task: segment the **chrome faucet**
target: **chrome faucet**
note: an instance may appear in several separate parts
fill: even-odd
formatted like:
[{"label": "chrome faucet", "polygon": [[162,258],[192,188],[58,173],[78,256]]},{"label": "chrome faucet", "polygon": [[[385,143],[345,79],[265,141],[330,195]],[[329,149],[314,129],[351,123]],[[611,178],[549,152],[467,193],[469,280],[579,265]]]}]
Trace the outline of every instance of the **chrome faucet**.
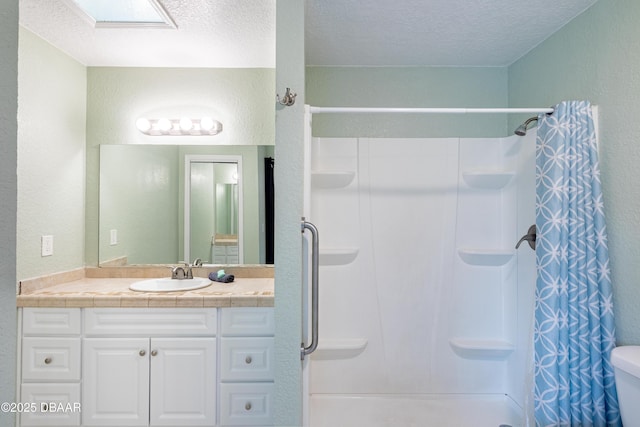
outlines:
[{"label": "chrome faucet", "polygon": [[170,278],[180,280],[192,278],[192,273],[190,268],[188,267],[177,266],[172,268],[172,277]]},{"label": "chrome faucet", "polygon": [[202,267],[203,264],[201,258],[196,258],[192,264],[187,263],[183,261],[184,266],[177,266],[172,268],[172,279],[182,280],[185,279],[193,279],[193,275],[192,268],[195,267]]}]

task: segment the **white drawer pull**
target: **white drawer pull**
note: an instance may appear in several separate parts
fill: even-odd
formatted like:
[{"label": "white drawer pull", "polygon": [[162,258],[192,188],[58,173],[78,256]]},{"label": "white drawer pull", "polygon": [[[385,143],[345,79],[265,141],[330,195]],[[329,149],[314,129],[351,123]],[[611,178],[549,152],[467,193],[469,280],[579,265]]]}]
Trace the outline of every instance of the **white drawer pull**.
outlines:
[{"label": "white drawer pull", "polygon": [[245,405],[245,410],[250,411],[252,407],[252,406],[251,402],[247,402]]},{"label": "white drawer pull", "polygon": [[252,362],[252,358],[249,354],[247,357],[246,355],[245,362],[247,364],[251,364]]},{"label": "white drawer pull", "polygon": [[50,364],[52,362],[52,358],[50,357],[48,357],[44,359],[44,363],[46,364]]}]

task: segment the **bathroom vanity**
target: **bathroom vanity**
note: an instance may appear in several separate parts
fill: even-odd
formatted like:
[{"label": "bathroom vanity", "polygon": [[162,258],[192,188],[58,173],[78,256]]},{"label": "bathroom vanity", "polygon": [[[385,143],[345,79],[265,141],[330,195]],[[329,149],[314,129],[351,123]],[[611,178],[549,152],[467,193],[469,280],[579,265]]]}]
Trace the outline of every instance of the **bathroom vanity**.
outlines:
[{"label": "bathroom vanity", "polygon": [[235,426],[272,425],[274,332],[273,279],[238,279],[232,284],[215,284],[195,291],[160,293],[132,292],[127,287],[134,279],[104,279],[80,280],[19,295],[19,372],[18,396],[25,409],[20,415],[19,426]]}]

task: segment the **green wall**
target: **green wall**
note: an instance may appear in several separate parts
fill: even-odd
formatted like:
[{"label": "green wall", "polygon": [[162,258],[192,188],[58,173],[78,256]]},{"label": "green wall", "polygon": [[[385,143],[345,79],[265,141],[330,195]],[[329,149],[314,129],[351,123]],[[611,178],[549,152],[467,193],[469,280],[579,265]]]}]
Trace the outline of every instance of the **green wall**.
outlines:
[{"label": "green wall", "polygon": [[[16,381],[16,336],[17,332],[16,311],[16,233],[17,191],[17,105],[18,53],[18,0],[5,0],[0,3],[0,55],[1,59],[0,64],[0,201],[0,272],[0,342],[0,377],[4,386],[0,388],[0,402],[17,402],[14,385]],[[0,412],[0,425],[11,426],[15,423],[13,414],[9,412]]]},{"label": "green wall", "polygon": [[[84,231],[86,89],[87,85],[85,67],[21,26],[19,35],[18,112],[18,201],[17,224],[17,274],[19,280],[31,277],[84,267]],[[53,256],[41,257],[41,235],[54,235]]]},{"label": "green wall", "polygon": [[[179,223],[178,219],[179,207],[179,154],[177,146],[133,145],[103,145],[100,149],[100,239],[99,258],[101,264],[125,256],[129,264],[163,264],[176,263],[182,259],[179,255]],[[110,230],[117,230],[117,245],[110,244]]]},{"label": "green wall", "polygon": [[301,279],[302,275],[302,244],[300,224],[303,204],[303,160],[305,83],[304,56],[304,2],[299,0],[276,0],[276,91],[282,96],[287,87],[298,93],[295,105],[290,107],[279,106],[276,110],[276,137],[274,178],[276,211],[275,218],[275,378],[274,414],[276,426],[302,426],[302,376],[300,354],[302,311],[301,305],[302,297]]},{"label": "green wall", "polygon": [[[509,105],[513,107],[534,106],[551,106],[563,100],[586,99],[599,106],[601,175],[607,220],[618,344],[640,344],[640,241],[640,192],[634,184],[640,182],[640,120],[640,104],[637,100],[640,90],[640,2],[633,0],[601,0],[525,56],[509,67]],[[509,128],[515,128],[522,117],[513,117]]]},{"label": "green wall", "polygon": [[[372,107],[467,107],[506,107],[508,103],[508,82],[507,69],[503,67],[482,67],[464,68],[442,67],[306,67],[306,94],[307,104],[319,106]],[[376,115],[350,114],[323,114],[313,116],[313,136],[336,137],[358,136],[373,137],[499,137],[508,134],[506,115],[502,114],[432,114]]]}]

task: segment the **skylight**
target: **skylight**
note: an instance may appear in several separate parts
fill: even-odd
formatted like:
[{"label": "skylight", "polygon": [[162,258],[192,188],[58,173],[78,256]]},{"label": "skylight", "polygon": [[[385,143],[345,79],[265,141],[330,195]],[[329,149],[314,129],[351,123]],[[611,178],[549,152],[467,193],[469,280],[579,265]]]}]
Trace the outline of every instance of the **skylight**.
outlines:
[{"label": "skylight", "polygon": [[83,15],[91,21],[95,27],[112,27],[116,26],[133,27],[137,26],[175,28],[175,24],[159,2],[156,0],[71,0],[70,3],[81,11]]}]

